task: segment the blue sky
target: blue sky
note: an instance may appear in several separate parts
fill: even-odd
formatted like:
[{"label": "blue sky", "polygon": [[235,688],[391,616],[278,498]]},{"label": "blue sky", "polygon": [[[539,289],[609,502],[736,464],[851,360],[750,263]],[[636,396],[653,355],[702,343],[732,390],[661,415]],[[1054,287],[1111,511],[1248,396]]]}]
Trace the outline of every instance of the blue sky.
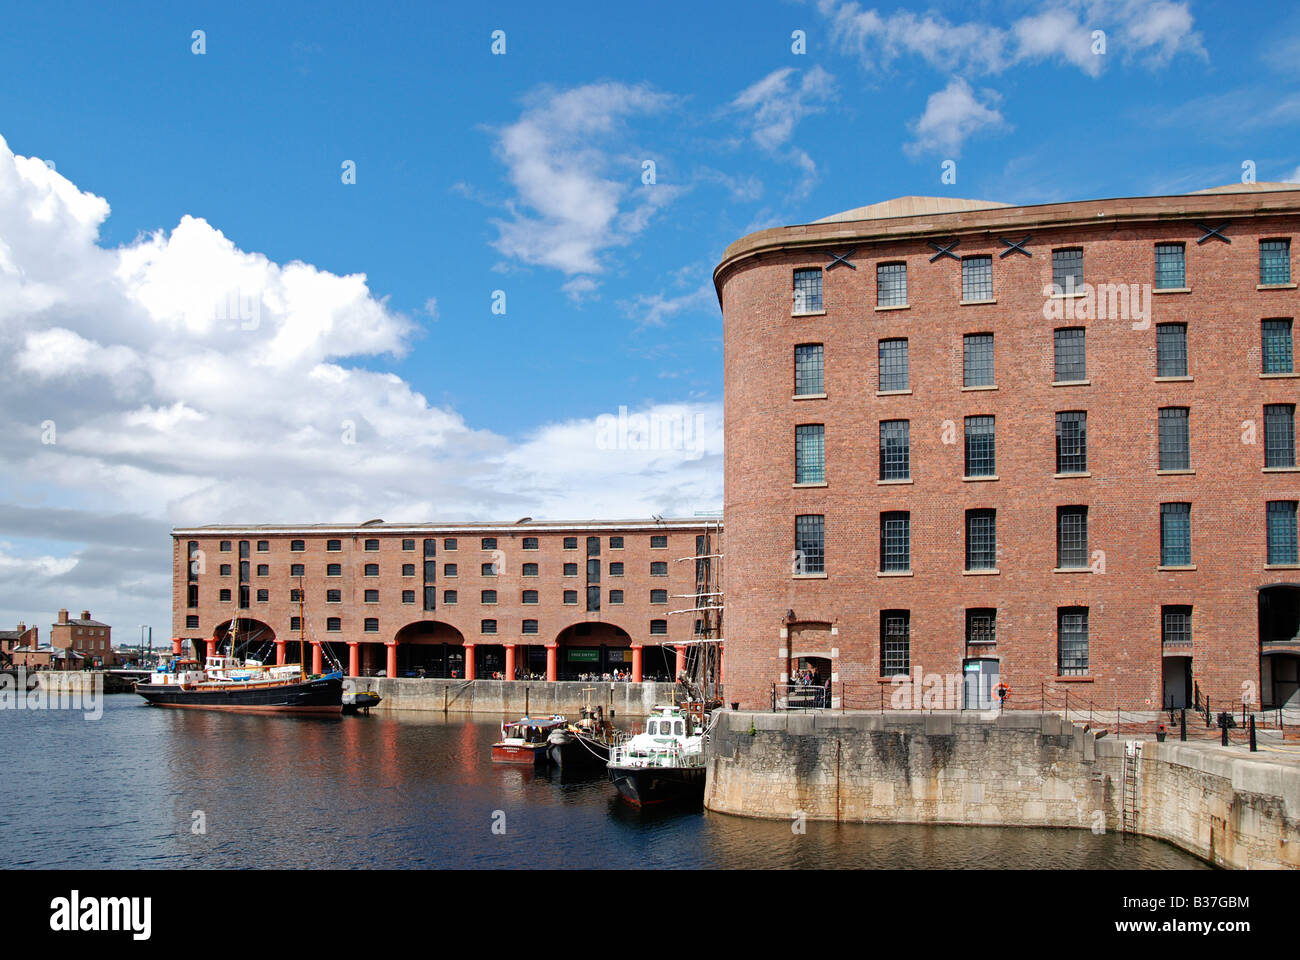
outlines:
[{"label": "blue sky", "polygon": [[[725,246],[747,232],[909,194],[975,197],[1018,203],[1180,192],[1236,181],[1249,160],[1261,181],[1300,177],[1300,11],[1288,3],[1239,5],[1136,0],[898,6],[822,0],[736,4],[338,4],[29,5],[8,10],[0,46],[0,238],[12,261],[0,336],[20,375],[1,396],[6,429],[0,567],[13,573],[0,595],[0,618],[95,602],[122,617],[165,623],[170,524],[226,521],[514,518],[687,512],[721,507],[721,320],[709,277]],[[698,421],[697,444],[641,456],[592,451],[592,423],[623,408]],[[259,297],[259,330],[231,339],[211,324],[213,289]],[[357,443],[339,447],[339,424],[355,420]],[[40,444],[38,425],[56,422],[61,440]],[[493,30],[505,31],[505,55],[491,53]],[[956,162],[956,184],[940,181],[945,160]],[[506,294],[505,315],[490,310],[495,290]],[[355,162],[356,183],[341,182],[344,162]],[[193,53],[193,30],[204,30],[205,53]]]}]

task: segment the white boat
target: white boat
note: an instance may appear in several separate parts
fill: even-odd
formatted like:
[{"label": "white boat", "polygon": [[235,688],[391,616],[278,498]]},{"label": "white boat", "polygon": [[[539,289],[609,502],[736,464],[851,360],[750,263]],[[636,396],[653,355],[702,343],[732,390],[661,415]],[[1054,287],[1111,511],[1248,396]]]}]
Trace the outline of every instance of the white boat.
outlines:
[{"label": "white boat", "polygon": [[610,758],[607,768],[609,776],[622,798],[635,805],[642,806],[678,801],[702,799],[705,782],[705,764],[704,749],[706,730],[701,716],[674,705],[656,707],[646,722],[645,732],[633,736],[628,742],[610,748]]}]

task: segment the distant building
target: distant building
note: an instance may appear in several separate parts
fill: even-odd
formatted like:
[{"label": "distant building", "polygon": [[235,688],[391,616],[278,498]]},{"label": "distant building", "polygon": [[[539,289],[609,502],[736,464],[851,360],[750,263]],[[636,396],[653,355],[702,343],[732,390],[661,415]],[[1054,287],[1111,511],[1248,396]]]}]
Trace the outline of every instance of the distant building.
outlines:
[{"label": "distant building", "polygon": [[63,659],[74,662],[69,667],[74,669],[83,665],[104,666],[115,666],[117,658],[111,643],[111,626],[92,619],[89,610],[82,610],[79,618],[71,620],[67,609],[60,609],[56,623],[51,625],[51,647],[56,648]]},{"label": "distant building", "polygon": [[24,622],[18,622],[16,630],[6,630],[0,631],[0,666],[17,665],[15,659],[15,653],[21,649],[25,653],[30,649],[34,650],[39,644],[39,629],[34,626],[28,628]]}]

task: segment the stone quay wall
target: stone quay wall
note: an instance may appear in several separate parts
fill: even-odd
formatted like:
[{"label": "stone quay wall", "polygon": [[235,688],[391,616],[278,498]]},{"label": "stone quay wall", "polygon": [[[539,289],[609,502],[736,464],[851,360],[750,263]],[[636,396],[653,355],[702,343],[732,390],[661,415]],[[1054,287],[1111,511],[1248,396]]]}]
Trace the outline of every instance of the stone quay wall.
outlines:
[{"label": "stone quay wall", "polygon": [[648,682],[639,683],[598,681],[546,682],[357,677],[348,679],[356,691],[373,691],[383,698],[378,709],[398,709],[491,715],[501,717],[559,714],[576,717],[583,704],[600,705],[607,716],[626,717],[648,717],[655,705],[673,702],[674,693],[680,701],[680,690],[676,684]]},{"label": "stone quay wall", "polygon": [[866,822],[1058,827],[1111,831],[1123,829],[1124,752],[1132,750],[1136,782],[1133,827],[1137,833],[1167,841],[1211,863],[1230,868],[1300,868],[1300,757],[1189,743],[1097,739],[1093,733],[1054,714],[893,713],[887,717],[874,714],[724,712],[710,732],[705,805],[712,811],[762,818]]}]

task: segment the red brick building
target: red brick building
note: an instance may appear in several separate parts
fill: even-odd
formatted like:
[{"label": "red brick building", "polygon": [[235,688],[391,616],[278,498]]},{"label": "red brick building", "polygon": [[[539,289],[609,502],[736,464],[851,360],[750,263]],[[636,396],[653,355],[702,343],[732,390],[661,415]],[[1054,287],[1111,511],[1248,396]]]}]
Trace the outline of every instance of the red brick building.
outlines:
[{"label": "red brick building", "polygon": [[26,665],[26,658],[29,653],[35,651],[39,646],[39,629],[35,626],[29,627],[23,622],[19,622],[15,630],[0,630],[0,666],[11,666]]},{"label": "red brick building", "polygon": [[[1208,695],[1217,704],[1300,704],[1300,565],[1297,560],[1295,405],[1300,392],[1292,335],[1299,304],[1292,247],[1300,226],[1300,192],[1291,184],[1252,184],[1182,195],[1022,206],[911,196],[806,224],[760,231],[730,245],[714,275],[724,318],[727,699],[761,708],[793,673],[811,670],[848,706],[889,707],[897,675],[935,675],[967,706],[983,705],[999,680],[1008,685],[1011,708],[1080,704],[1148,711]],[[953,706],[950,696],[924,705]]]},{"label": "red brick building", "polygon": [[201,655],[212,641],[224,642],[236,617],[240,651],[286,663],[309,657],[317,671],[333,655],[350,675],[569,679],[619,673],[636,680],[674,677],[686,642],[708,627],[701,615],[683,611],[696,606],[697,577],[709,573],[694,557],[720,553],[718,521],[657,519],[640,521],[399,524],[374,521],[360,525],[206,526],[174,530],[173,637],[189,639]]},{"label": "red brick building", "polygon": [[93,619],[88,610],[82,610],[79,618],[71,619],[67,609],[60,609],[56,622],[50,626],[50,646],[62,652],[62,657],[69,661],[79,661],[83,658],[89,665],[110,667],[116,665],[116,659],[111,640],[111,626]]}]

